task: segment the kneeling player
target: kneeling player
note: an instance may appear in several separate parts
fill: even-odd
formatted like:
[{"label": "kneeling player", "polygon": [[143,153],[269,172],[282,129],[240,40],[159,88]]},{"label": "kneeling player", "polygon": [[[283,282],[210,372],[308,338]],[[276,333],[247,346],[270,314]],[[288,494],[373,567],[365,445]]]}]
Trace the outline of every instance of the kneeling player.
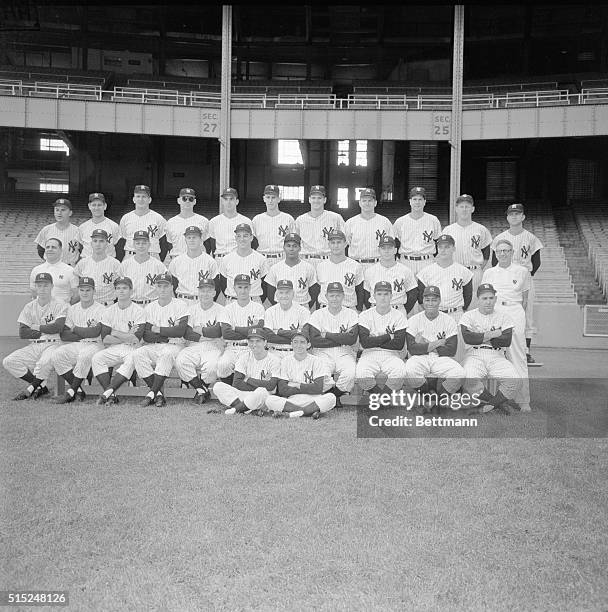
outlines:
[{"label": "kneeling player", "polygon": [[[506,357],[505,350],[510,346],[515,323],[503,312],[495,310],[496,292],[490,283],[482,283],[477,289],[478,308],[465,313],[460,320],[461,331],[466,347],[466,357],[464,363],[465,378],[464,387],[468,393],[479,393],[479,398],[483,403],[482,412],[488,412],[498,407],[509,414],[511,411],[507,404],[508,400],[513,399],[522,382],[514,366]],[[494,395],[484,388],[483,379],[488,377],[499,380],[498,392]]]},{"label": "kneeling player", "polygon": [[311,346],[307,333],[299,331],[292,337],[292,346],[293,352],[282,359],[277,394],[269,396],[266,400],[266,407],[278,416],[287,416],[292,417],[311,416],[316,419],[323,413],[335,408],[336,398],[332,393],[323,393],[324,380],[329,374],[325,360],[308,352]]},{"label": "kneeling player", "polygon": [[453,394],[460,388],[464,375],[464,371],[462,367],[454,358],[457,349],[458,333],[455,321],[448,315],[439,311],[441,297],[439,287],[430,285],[424,288],[422,305],[424,311],[409,318],[407,325],[406,338],[409,357],[405,364],[406,380],[406,385],[415,389],[434,391],[435,388],[424,389],[429,386],[424,381],[429,377],[438,378],[436,389],[438,393]]},{"label": "kneeling player", "polygon": [[[267,350],[265,332],[259,328],[251,328],[247,334],[249,350],[241,353],[236,362],[232,385],[219,381],[214,385],[213,390],[220,403],[227,407],[224,414],[247,413],[253,412],[259,416],[263,416],[263,407],[268,396],[276,387],[281,367],[279,358]],[[218,412],[212,409],[208,412]]]}]

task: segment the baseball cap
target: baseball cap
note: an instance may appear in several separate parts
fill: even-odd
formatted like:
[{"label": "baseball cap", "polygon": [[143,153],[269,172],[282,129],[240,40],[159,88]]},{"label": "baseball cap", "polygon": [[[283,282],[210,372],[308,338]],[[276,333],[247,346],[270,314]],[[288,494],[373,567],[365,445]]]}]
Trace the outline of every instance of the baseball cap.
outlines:
[{"label": "baseball cap", "polygon": [[396,243],[394,238],[388,235],[384,235],[386,236],[381,237],[378,244],[379,248],[380,247],[388,245],[395,247]]},{"label": "baseball cap", "polygon": [[430,295],[435,296],[440,298],[441,296],[440,290],[437,286],[429,285],[424,288],[423,293],[423,297]]},{"label": "baseball cap", "polygon": [[279,188],[277,185],[265,185],[263,194],[265,195],[269,194],[270,195],[280,196]]},{"label": "baseball cap", "polygon": [[376,194],[375,189],[371,188],[364,188],[360,193],[359,198],[360,200],[365,197],[370,197],[376,199]]},{"label": "baseball cap", "polygon": [[346,239],[345,233],[340,230],[334,230],[328,235],[328,240],[337,239],[347,240]]},{"label": "baseball cap", "polygon": [[140,184],[135,186],[133,192],[134,194],[139,193],[144,193],[149,196],[150,196],[151,191],[149,186],[144,185]]},{"label": "baseball cap", "polygon": [[241,232],[246,232],[250,234],[252,234],[252,229],[250,225],[246,223],[241,223],[236,226],[234,232],[235,234]]},{"label": "baseball cap", "polygon": [[478,286],[477,291],[477,297],[478,297],[483,293],[492,292],[490,293],[496,294],[496,291],[491,283],[483,283]]},{"label": "baseball cap", "polygon": [[507,215],[510,213],[515,212],[519,212],[524,213],[524,208],[523,204],[519,203],[515,203],[510,205],[507,209],[506,213]]},{"label": "baseball cap", "polygon": [[170,273],[166,272],[157,275],[154,280],[155,284],[164,283],[173,284],[173,277]]},{"label": "baseball cap", "polygon": [[289,233],[285,235],[284,239],[284,243],[291,242],[295,242],[299,244],[301,244],[301,238],[299,234],[295,233]]},{"label": "baseball cap", "polygon": [[115,288],[116,286],[120,284],[124,284],[128,286],[128,287],[132,289],[133,285],[132,281],[129,277],[125,276],[120,276],[115,279],[113,283]]},{"label": "baseball cap", "polygon": [[421,196],[425,198],[426,196],[426,191],[424,187],[417,186],[410,189],[409,194],[410,198],[414,197],[415,196]]},{"label": "baseball cap", "polygon": [[109,237],[109,236],[105,229],[99,228],[93,230],[91,234],[91,238],[102,238],[107,241]]},{"label": "baseball cap", "polygon": [[51,274],[44,272],[37,274],[34,281],[35,283],[42,282],[47,282],[51,284],[53,284],[53,279],[51,275]]},{"label": "baseball cap", "polygon": [[89,203],[95,200],[99,200],[105,203],[106,202],[104,194],[99,192],[89,193],[88,199]]},{"label": "baseball cap", "polygon": [[133,239],[134,241],[140,239],[144,239],[149,240],[149,233],[145,230],[138,230],[134,232]]},{"label": "baseball cap", "polygon": [[310,342],[310,340],[309,336],[302,328],[298,328],[292,337],[292,339],[298,336],[302,337],[309,342]]},{"label": "baseball cap", "polygon": [[237,199],[238,199],[238,192],[235,188],[229,187],[225,189],[221,193],[220,197],[233,197]]},{"label": "baseball cap", "polygon": [[181,197],[187,195],[192,196],[196,198],[196,193],[194,189],[193,188],[185,187],[186,188],[181,188],[179,192],[179,197]]},{"label": "baseball cap", "polygon": [[322,196],[326,196],[326,190],[325,186],[321,185],[314,185],[312,186],[311,186],[309,194],[311,195],[316,194],[321,194]]},{"label": "baseball cap", "polygon": [[450,235],[448,234],[444,234],[439,237],[437,241],[437,245],[442,244],[448,244],[452,246],[455,246],[455,242],[454,238]]},{"label": "baseball cap", "polygon": [[234,279],[234,285],[241,284],[251,285],[251,280],[249,275],[243,274],[237,274]]},{"label": "baseball cap", "polygon": [[95,282],[93,278],[84,276],[79,278],[78,287],[90,287],[94,289],[95,287]]},{"label": "baseball cap", "polygon": [[189,226],[185,229],[184,234],[184,236],[190,234],[197,234],[202,237],[202,229],[197,226]]},{"label": "baseball cap", "polygon": [[282,279],[277,282],[276,289],[293,289],[293,282],[290,280],[286,279]]},{"label": "baseball cap", "polygon": [[71,210],[73,209],[72,204],[70,200],[65,198],[59,198],[54,202],[53,207],[65,206]]},{"label": "baseball cap", "polygon": [[327,284],[326,293],[331,293],[329,292],[338,293],[344,293],[344,289],[341,283],[339,282],[331,282]]},{"label": "baseball cap", "polygon": [[264,332],[261,328],[253,327],[254,328],[250,328],[247,334],[247,338],[260,338],[266,340],[266,336]]},{"label": "baseball cap", "polygon": [[390,282],[386,281],[380,281],[375,284],[374,288],[374,292],[383,291],[388,291],[392,293],[392,285]]},{"label": "baseball cap", "polygon": [[198,284],[198,288],[209,287],[215,289],[215,282],[213,278],[203,278],[199,280]]},{"label": "baseball cap", "polygon": [[455,204],[457,204],[461,202],[469,202],[470,204],[474,204],[474,201],[472,196],[467,194],[462,194],[457,197],[456,200]]}]

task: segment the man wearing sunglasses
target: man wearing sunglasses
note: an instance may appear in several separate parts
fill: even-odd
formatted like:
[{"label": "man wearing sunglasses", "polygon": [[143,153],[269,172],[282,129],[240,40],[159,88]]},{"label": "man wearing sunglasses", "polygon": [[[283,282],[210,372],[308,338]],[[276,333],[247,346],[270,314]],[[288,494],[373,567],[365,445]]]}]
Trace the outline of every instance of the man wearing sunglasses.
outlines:
[{"label": "man wearing sunglasses", "polygon": [[181,212],[167,221],[166,233],[168,242],[170,247],[170,256],[172,260],[178,256],[186,253],[187,249],[185,238],[185,232],[186,228],[195,226],[200,228],[203,244],[209,237],[208,230],[209,220],[204,216],[194,213],[193,209],[197,202],[197,198],[195,190],[189,187],[181,188],[177,200]]}]

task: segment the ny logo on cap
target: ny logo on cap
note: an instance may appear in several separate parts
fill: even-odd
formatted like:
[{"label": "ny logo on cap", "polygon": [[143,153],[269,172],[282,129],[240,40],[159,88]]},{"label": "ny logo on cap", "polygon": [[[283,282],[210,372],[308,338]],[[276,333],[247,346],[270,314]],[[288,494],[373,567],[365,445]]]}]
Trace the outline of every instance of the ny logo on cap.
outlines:
[{"label": "ny logo on cap", "polygon": [[471,247],[474,248],[479,248],[480,242],[480,235],[473,235],[475,236],[471,236]]},{"label": "ny logo on cap", "polygon": [[314,382],[313,374],[312,371],[304,371],[304,382],[307,384],[313,384]]},{"label": "ny logo on cap", "polygon": [[461,290],[463,286],[464,279],[459,279],[453,278],[452,281],[452,289],[457,290]]},{"label": "ny logo on cap", "polygon": [[427,231],[423,230],[423,238],[424,242],[430,243],[432,240],[433,235],[433,231],[431,230]]}]

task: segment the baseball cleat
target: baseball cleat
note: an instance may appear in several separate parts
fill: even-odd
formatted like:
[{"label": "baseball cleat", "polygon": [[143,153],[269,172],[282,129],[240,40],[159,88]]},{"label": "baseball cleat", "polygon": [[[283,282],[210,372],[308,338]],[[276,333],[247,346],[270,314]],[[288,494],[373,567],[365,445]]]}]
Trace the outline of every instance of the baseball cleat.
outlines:
[{"label": "baseball cleat", "polygon": [[57,404],[63,404],[70,403],[75,401],[75,395],[70,395],[70,394],[66,392],[65,394],[57,398],[53,401]]},{"label": "baseball cleat", "polygon": [[21,391],[18,395],[13,398],[16,401],[26,400],[31,398],[31,395],[26,391]]},{"label": "baseball cleat", "polygon": [[538,362],[533,358],[531,354],[527,353],[529,354],[526,354],[526,359],[528,367],[539,367],[543,366],[543,364],[539,362]]},{"label": "baseball cleat", "polygon": [[316,410],[311,416],[312,419],[317,420],[321,417],[321,413],[320,410]]},{"label": "baseball cleat", "polygon": [[279,419],[288,417],[288,414],[281,411],[282,412],[275,411],[273,414],[273,418]]},{"label": "baseball cleat", "polygon": [[258,409],[251,412],[251,414],[252,414],[259,417],[264,417],[265,415],[265,411],[261,408]]},{"label": "baseball cleat", "polygon": [[140,407],[147,407],[155,404],[155,400],[153,397],[147,396],[140,402]]},{"label": "baseball cleat", "polygon": [[106,404],[109,398],[107,398],[102,394],[97,398],[96,403],[97,406],[102,406]]},{"label": "baseball cleat", "polygon": [[77,401],[80,402],[84,402],[86,399],[86,394],[82,389],[78,389],[75,396]]},{"label": "baseball cleat", "polygon": [[206,391],[202,393],[198,393],[194,396],[193,401],[196,405],[202,405],[208,401],[211,397],[210,392]]},{"label": "baseball cleat", "polygon": [[49,389],[45,386],[40,386],[35,389],[31,395],[32,399],[37,399],[45,395],[49,395]]},{"label": "baseball cleat", "polygon": [[154,401],[154,405],[159,408],[165,406],[166,406],[167,403],[165,398],[163,394],[157,394],[157,395]]},{"label": "baseball cleat", "polygon": [[225,416],[226,415],[232,415],[236,414],[236,408],[229,408],[224,411]]},{"label": "baseball cleat", "polygon": [[119,403],[119,399],[116,395],[112,394],[107,400],[107,404],[117,404]]}]

